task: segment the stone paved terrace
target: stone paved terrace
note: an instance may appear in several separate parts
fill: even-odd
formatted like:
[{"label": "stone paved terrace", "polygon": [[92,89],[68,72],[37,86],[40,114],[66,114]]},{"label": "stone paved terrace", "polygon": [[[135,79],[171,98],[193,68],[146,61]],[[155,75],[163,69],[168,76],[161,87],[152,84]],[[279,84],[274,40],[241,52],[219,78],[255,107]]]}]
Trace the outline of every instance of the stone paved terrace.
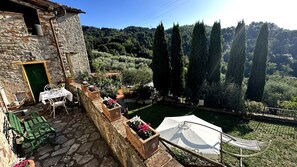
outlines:
[{"label": "stone paved terrace", "polygon": [[56,112],[56,118],[54,119],[49,116],[49,111],[45,111],[43,104],[38,104],[28,109],[37,111],[47,119],[50,123],[56,130],[57,134],[56,141],[55,145],[46,144],[38,148],[30,158],[34,160],[36,167],[48,167],[53,166],[62,167],[67,166],[78,167],[116,167],[121,166],[117,159],[112,155],[112,152],[106,143],[102,138],[99,132],[96,128],[83,109],[79,107],[75,106],[67,106],[69,114],[68,116],[63,108],[59,108]]}]

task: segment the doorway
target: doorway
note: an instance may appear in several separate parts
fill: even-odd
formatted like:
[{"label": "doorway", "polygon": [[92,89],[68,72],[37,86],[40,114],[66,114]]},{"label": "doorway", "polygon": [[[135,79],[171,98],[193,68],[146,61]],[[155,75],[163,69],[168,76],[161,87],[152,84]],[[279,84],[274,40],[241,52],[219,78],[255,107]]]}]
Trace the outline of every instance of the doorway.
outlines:
[{"label": "doorway", "polygon": [[29,83],[36,103],[39,99],[39,93],[44,91],[44,86],[48,84],[49,82],[45,69],[44,63],[40,63],[36,64],[25,64],[23,65],[27,76],[28,80]]}]

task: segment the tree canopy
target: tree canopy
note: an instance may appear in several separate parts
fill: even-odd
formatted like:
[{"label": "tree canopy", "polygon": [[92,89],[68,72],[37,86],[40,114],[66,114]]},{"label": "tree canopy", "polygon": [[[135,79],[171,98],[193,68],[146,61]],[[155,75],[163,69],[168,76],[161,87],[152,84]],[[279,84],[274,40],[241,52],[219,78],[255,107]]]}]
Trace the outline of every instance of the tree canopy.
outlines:
[{"label": "tree canopy", "polygon": [[220,79],[220,69],[221,65],[222,49],[222,44],[221,27],[220,22],[215,22],[213,25],[211,32],[209,50],[209,57],[207,65],[208,68],[207,79],[210,85],[214,82],[215,83],[219,83]]},{"label": "tree canopy", "polygon": [[167,95],[168,92],[171,84],[170,71],[170,62],[167,47],[167,43],[165,37],[164,28],[162,22],[161,24],[157,26],[157,28],[155,32],[153,50],[152,68],[153,72],[153,77],[154,87],[162,93],[160,94]]},{"label": "tree canopy", "polygon": [[[116,45],[107,45],[110,43],[117,43],[125,48],[125,55],[135,57],[152,58],[153,52],[153,43],[155,28],[149,28],[130,26],[123,29],[103,28],[99,28],[87,26],[83,26],[83,30],[87,47],[89,51],[94,50],[111,53],[117,55],[124,52],[123,48]],[[289,75],[297,77],[297,42],[296,38],[297,34],[296,30],[293,31],[281,28],[272,23],[268,23],[269,33],[268,40],[269,42],[268,51],[267,74],[272,75],[270,74],[278,73],[282,75]],[[258,34],[263,22],[253,22],[246,27],[246,59],[244,72],[244,76],[247,77],[250,75],[254,50]],[[230,57],[230,51],[235,31],[235,27],[221,28],[222,38],[222,54],[223,60],[221,63],[221,72],[226,75],[227,67],[227,63]],[[182,47],[186,60],[190,54],[190,46],[194,25],[179,26],[182,43]],[[169,42],[170,40],[172,32],[172,28],[165,30],[165,37]],[[206,33],[208,38],[211,31],[211,27],[206,25],[205,24]],[[92,61],[92,57],[90,54],[90,61]],[[185,60],[185,65],[189,64]]]},{"label": "tree canopy", "polygon": [[179,96],[183,93],[185,86],[184,72],[184,68],[183,53],[181,45],[181,38],[180,34],[179,25],[177,24],[178,25],[174,25],[172,30],[171,45],[171,56],[172,76],[172,82],[171,91],[175,96]]},{"label": "tree canopy", "polygon": [[203,82],[205,78],[206,71],[207,55],[207,41],[205,27],[203,22],[197,22],[194,27],[193,31],[193,35],[191,45],[191,47],[189,59],[189,64],[187,76],[187,88],[190,92],[190,95],[193,100],[198,97],[198,92],[199,92]]},{"label": "tree canopy", "polygon": [[256,44],[253,58],[253,62],[250,76],[248,82],[246,94],[246,98],[252,100],[260,102],[262,99],[264,90],[266,75],[266,67],[268,51],[268,27],[267,23],[264,23],[261,28],[260,32],[258,36]]},{"label": "tree canopy", "polygon": [[246,58],[246,30],[244,21],[240,21],[237,26],[235,30],[235,33],[230,53],[230,58],[228,62],[227,70],[226,75],[226,82],[229,83],[234,83],[241,87],[243,78],[244,66],[244,65]]}]

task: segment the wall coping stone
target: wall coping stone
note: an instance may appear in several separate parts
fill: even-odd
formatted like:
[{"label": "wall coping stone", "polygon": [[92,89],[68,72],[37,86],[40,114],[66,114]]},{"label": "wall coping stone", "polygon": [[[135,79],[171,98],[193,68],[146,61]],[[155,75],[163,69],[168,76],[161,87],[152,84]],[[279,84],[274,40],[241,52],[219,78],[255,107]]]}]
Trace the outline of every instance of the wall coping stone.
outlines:
[{"label": "wall coping stone", "polygon": [[6,14],[15,15],[19,15],[23,16],[25,14],[16,12],[6,11],[0,11],[0,14]]}]

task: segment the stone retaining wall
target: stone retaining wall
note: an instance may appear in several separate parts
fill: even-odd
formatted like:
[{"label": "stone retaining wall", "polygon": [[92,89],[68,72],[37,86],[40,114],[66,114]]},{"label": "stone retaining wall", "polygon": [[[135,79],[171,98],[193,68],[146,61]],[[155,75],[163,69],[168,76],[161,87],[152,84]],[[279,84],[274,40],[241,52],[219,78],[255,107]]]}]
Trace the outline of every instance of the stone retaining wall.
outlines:
[{"label": "stone retaining wall", "polygon": [[151,157],[145,160],[142,159],[142,158],[129,142],[126,138],[126,132],[123,123],[128,120],[123,116],[118,120],[113,122],[109,122],[109,120],[103,115],[102,111],[102,107],[100,103],[100,98],[92,101],[86,94],[82,92],[80,88],[80,84],[75,83],[71,83],[67,88],[75,94],[76,94],[76,88],[79,88],[80,100],[90,118],[94,123],[109,146],[115,155],[124,167],[177,167],[182,165],[177,162],[169,153],[159,146],[159,150]]},{"label": "stone retaining wall", "polygon": [[[14,164],[17,160],[17,156],[12,150],[13,136],[11,131],[8,131],[8,135],[7,132],[7,127],[4,127],[5,124],[6,126],[5,120],[7,120],[7,119],[4,113],[0,111],[0,166],[3,167],[8,167]],[[8,136],[8,140],[6,139],[6,135]]]}]

